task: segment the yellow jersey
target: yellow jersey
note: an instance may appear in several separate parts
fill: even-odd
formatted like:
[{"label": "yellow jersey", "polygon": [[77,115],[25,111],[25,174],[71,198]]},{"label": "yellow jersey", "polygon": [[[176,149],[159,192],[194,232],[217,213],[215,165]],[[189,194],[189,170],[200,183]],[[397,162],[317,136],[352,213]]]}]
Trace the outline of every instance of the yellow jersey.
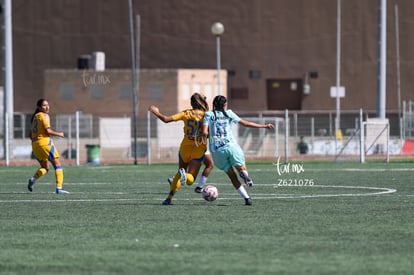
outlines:
[{"label": "yellow jersey", "polygon": [[40,112],[35,115],[33,120],[31,124],[31,132],[30,136],[32,141],[35,141],[44,138],[48,138],[51,136],[47,133],[46,129],[50,128],[50,119],[48,114],[41,112]]},{"label": "yellow jersey", "polygon": [[172,116],[173,120],[176,121],[182,120],[184,123],[183,132],[184,130],[184,135],[181,145],[192,145],[195,143],[200,143],[203,136],[202,133],[202,124],[204,115],[204,111],[200,110],[189,109],[181,112]]}]

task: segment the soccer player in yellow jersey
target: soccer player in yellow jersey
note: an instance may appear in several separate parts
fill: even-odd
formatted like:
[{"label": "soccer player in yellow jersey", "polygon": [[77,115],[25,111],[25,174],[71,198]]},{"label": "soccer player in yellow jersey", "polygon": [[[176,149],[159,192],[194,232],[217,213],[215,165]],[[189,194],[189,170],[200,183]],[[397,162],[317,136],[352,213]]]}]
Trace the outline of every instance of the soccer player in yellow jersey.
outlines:
[{"label": "soccer player in yellow jersey", "polygon": [[53,136],[64,138],[64,132],[57,132],[51,129],[50,123],[49,112],[50,109],[48,101],[44,99],[39,99],[37,102],[37,107],[31,119],[31,127],[30,136],[32,143],[33,154],[40,164],[40,168],[36,172],[29,180],[28,185],[28,190],[32,193],[34,184],[37,180],[48,172],[49,168],[49,162],[52,163],[55,170],[56,186],[56,194],[67,194],[70,192],[63,190],[63,182],[64,176],[62,166],[59,158],[59,154],[51,138]]},{"label": "soccer player in yellow jersey", "polygon": [[192,185],[196,178],[204,158],[207,147],[202,135],[201,128],[204,114],[209,108],[205,97],[195,92],[191,97],[191,104],[192,108],[170,116],[165,115],[160,112],[158,107],[153,105],[149,107],[149,110],[162,121],[165,123],[169,123],[175,121],[184,121],[184,136],[181,143],[179,151],[179,169],[174,177],[170,187],[170,191],[167,198],[163,202],[164,205],[170,205],[173,197],[182,184]]}]

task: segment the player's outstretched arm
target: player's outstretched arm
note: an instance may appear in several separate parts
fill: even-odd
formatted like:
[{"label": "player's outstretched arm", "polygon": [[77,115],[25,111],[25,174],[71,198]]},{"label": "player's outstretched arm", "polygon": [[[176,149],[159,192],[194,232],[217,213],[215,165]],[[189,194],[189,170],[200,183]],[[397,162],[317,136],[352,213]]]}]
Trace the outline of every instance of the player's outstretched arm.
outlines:
[{"label": "player's outstretched arm", "polygon": [[157,117],[162,121],[165,123],[172,122],[173,120],[172,116],[167,116],[163,114],[160,112],[158,107],[154,105],[152,105],[149,107],[149,111],[150,111]]},{"label": "player's outstretched arm", "polygon": [[270,123],[266,124],[259,124],[251,121],[247,121],[247,120],[242,119],[238,122],[241,124],[246,127],[255,128],[261,128],[274,129],[275,127],[274,125]]}]

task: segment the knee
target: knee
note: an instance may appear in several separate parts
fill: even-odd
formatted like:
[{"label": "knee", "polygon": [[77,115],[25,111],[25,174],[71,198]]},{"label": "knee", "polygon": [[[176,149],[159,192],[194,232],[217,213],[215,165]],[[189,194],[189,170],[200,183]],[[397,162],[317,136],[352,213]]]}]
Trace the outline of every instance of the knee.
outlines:
[{"label": "knee", "polygon": [[194,183],[195,179],[193,175],[188,173],[187,175],[187,179],[186,184],[188,185],[192,185]]}]

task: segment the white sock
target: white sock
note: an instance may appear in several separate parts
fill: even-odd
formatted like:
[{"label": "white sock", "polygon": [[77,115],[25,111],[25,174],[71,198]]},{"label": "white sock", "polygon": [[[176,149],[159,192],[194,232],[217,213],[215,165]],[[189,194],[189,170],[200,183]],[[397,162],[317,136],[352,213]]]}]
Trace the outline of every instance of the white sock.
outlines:
[{"label": "white sock", "polygon": [[239,188],[238,190],[237,188],[238,193],[244,198],[249,198],[249,196],[243,185],[242,184]]},{"label": "white sock", "polygon": [[33,183],[36,181],[36,178],[33,176],[32,175],[31,180]]},{"label": "white sock", "polygon": [[197,187],[202,188],[205,183],[206,183],[208,178],[204,176],[201,176],[198,184]]}]

